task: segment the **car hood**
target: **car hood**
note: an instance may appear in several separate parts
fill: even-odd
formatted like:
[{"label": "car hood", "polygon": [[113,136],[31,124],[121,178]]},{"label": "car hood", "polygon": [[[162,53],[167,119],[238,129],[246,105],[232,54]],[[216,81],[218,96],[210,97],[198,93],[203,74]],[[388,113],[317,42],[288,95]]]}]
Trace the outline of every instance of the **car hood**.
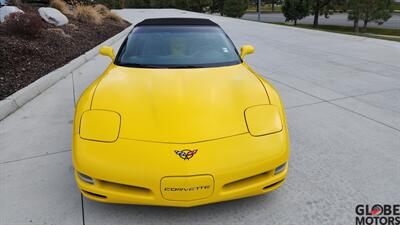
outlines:
[{"label": "car hood", "polygon": [[118,112],[121,117],[121,122],[119,138],[158,142],[175,143],[189,143],[216,139],[241,134],[248,132],[244,117],[244,110],[249,106],[261,104],[269,104],[268,96],[261,82],[244,65],[240,64],[235,66],[192,69],[155,69],[122,67],[111,65],[100,80],[93,97],[91,109],[100,109]]}]

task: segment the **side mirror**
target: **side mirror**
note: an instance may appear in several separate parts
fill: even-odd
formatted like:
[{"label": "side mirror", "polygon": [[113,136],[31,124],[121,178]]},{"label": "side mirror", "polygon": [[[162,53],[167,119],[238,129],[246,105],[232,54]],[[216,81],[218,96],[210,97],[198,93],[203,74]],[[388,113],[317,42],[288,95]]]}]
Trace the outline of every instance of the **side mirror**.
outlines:
[{"label": "side mirror", "polygon": [[241,47],[241,50],[240,57],[243,59],[246,55],[254,53],[254,47],[250,45],[245,45]]},{"label": "side mirror", "polygon": [[112,47],[110,46],[102,46],[99,51],[101,55],[107,56],[111,58],[113,61],[115,58],[114,51]]}]

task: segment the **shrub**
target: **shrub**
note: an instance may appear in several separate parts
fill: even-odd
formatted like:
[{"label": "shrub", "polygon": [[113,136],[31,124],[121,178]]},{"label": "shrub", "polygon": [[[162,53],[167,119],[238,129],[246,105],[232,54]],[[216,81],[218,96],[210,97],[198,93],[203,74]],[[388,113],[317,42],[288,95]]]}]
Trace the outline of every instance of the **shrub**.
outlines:
[{"label": "shrub", "polygon": [[248,7],[248,0],[224,0],[223,9],[223,14],[230,17],[240,17],[244,14]]},{"label": "shrub", "polygon": [[117,14],[113,12],[109,12],[106,16],[106,18],[108,18],[112,20],[122,24],[123,22],[124,24],[124,20]]},{"label": "shrub", "polygon": [[57,9],[64,14],[69,15],[73,14],[72,13],[70,10],[69,6],[62,0],[51,0],[50,2],[50,6],[53,8]]},{"label": "shrub", "polygon": [[13,34],[22,36],[28,38],[33,38],[38,37],[43,29],[43,23],[41,17],[35,14],[24,13],[20,13],[16,12],[18,13],[12,13],[6,17],[5,23],[5,27],[7,31]]},{"label": "shrub", "polygon": [[109,12],[110,14],[110,10],[104,5],[100,4],[96,4],[94,7],[94,8],[97,12],[103,16],[106,16]]},{"label": "shrub", "polygon": [[94,7],[86,5],[80,5],[80,4],[76,6],[74,11],[74,15],[79,21],[84,22],[97,24],[101,24],[103,20],[103,18],[101,14],[96,11]]}]

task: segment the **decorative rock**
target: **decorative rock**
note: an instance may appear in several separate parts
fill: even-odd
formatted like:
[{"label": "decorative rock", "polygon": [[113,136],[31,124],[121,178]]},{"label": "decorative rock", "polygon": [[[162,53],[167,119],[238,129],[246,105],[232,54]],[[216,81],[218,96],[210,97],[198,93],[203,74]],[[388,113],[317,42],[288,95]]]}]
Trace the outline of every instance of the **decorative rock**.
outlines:
[{"label": "decorative rock", "polygon": [[68,23],[68,18],[58,10],[54,8],[46,7],[42,7],[38,9],[38,11],[41,17],[47,22],[53,24],[57,26],[62,26]]},{"label": "decorative rock", "polygon": [[6,17],[7,16],[12,13],[16,13],[17,12],[22,13],[24,12],[17,7],[15,6],[4,6],[0,8],[0,22],[4,22],[4,21]]}]

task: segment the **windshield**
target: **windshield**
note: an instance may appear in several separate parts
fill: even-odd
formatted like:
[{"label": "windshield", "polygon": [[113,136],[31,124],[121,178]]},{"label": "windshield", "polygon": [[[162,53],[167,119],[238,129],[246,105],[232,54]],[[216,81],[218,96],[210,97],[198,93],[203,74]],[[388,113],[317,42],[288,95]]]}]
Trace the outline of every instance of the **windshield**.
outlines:
[{"label": "windshield", "polygon": [[196,68],[235,65],[241,63],[240,57],[231,41],[220,27],[212,26],[140,26],[135,28],[130,34],[118,54],[115,64],[122,66],[153,68]]}]

